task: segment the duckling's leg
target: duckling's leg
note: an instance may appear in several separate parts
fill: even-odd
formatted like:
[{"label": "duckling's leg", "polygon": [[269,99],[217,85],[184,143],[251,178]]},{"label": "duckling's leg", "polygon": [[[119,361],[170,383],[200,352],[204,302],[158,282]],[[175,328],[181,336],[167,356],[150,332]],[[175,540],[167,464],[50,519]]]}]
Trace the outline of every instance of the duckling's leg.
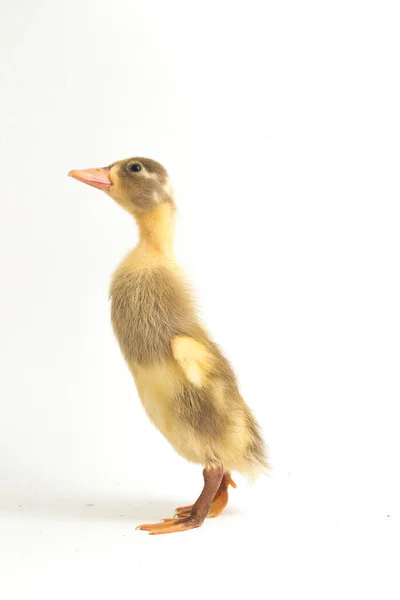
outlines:
[{"label": "duckling's leg", "polygon": [[[233,488],[237,487],[235,483],[231,478],[229,473],[224,473],[221,483],[212,502],[210,509],[207,516],[209,518],[213,518],[219,516],[222,512],[226,506],[228,502],[228,488],[230,484]],[[178,507],[175,512],[175,516],[179,518],[187,516],[190,514],[193,505],[187,505],[189,506]]]},{"label": "duckling's leg", "polygon": [[217,468],[211,469],[204,469],[203,473],[204,479],[204,487],[199,497],[195,503],[191,508],[189,514],[181,518],[165,519],[161,523],[140,525],[136,529],[147,531],[154,535],[183,531],[201,526],[208,514],[213,500],[220,486],[224,474],[223,469]]},{"label": "duckling's leg", "polygon": [[230,484],[234,488],[237,487],[235,483],[231,478],[229,473],[226,473],[224,476],[219,489],[212,503],[208,516],[210,518],[214,518],[220,515],[225,508],[228,502],[228,488]]}]

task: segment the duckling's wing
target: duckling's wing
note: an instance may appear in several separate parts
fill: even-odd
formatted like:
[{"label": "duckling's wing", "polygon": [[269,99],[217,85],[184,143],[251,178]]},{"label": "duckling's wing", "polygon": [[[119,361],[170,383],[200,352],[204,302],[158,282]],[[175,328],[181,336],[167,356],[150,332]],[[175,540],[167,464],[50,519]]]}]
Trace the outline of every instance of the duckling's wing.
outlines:
[{"label": "duckling's wing", "polygon": [[214,363],[214,357],[206,346],[194,338],[187,336],[175,336],[171,342],[172,352],[175,359],[181,367],[189,381],[197,387],[202,387],[205,381],[212,370]]}]

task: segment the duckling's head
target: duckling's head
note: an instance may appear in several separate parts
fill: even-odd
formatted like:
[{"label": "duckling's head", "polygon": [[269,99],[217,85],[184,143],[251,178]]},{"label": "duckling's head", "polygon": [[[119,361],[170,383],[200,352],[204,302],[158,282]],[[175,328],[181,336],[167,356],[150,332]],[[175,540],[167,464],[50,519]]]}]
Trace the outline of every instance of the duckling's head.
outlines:
[{"label": "duckling's head", "polygon": [[160,204],[167,203],[173,206],[173,196],[168,174],[164,167],[156,161],[145,158],[131,158],[113,163],[109,166],[104,168],[81,170],[73,170],[69,172],[69,176],[104,191],[129,212],[135,216],[155,210]]}]

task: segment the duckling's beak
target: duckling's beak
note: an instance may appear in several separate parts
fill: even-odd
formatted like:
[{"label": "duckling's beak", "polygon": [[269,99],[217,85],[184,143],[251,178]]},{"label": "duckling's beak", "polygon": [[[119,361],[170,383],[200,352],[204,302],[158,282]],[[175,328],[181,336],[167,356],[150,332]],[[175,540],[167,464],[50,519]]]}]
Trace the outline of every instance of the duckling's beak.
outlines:
[{"label": "duckling's beak", "polygon": [[72,177],[82,182],[102,190],[109,190],[112,184],[109,175],[109,168],[95,168],[97,169],[75,170],[71,170],[68,174],[68,176]]}]

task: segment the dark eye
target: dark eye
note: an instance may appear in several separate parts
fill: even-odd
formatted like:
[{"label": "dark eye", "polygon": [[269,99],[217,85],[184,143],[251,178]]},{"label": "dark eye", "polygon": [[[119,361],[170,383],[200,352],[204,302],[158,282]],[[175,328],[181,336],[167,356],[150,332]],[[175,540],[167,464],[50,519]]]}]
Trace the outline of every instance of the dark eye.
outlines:
[{"label": "dark eye", "polygon": [[133,163],[128,166],[129,171],[132,172],[137,172],[141,171],[142,167],[141,165],[137,163]]}]

